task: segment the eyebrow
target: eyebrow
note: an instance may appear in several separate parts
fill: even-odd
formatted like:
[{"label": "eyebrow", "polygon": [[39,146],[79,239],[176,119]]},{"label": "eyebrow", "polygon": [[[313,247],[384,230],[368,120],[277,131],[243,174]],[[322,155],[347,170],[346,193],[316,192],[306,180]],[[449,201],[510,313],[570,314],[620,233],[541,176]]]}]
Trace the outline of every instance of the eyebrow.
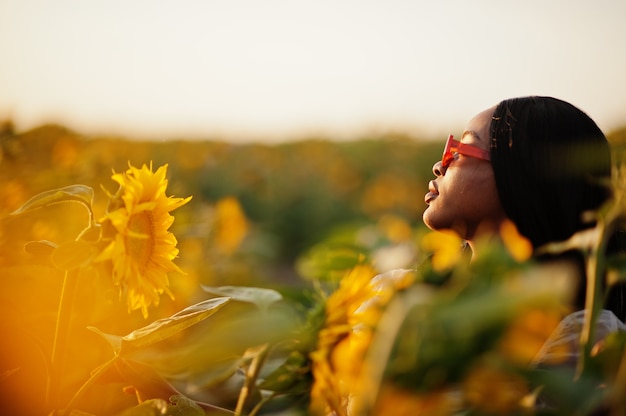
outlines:
[{"label": "eyebrow", "polygon": [[468,130],[470,131],[464,131],[461,137],[461,140],[466,136],[468,135],[473,137],[474,138],[479,141],[482,141],[481,137],[474,131],[472,130]]}]

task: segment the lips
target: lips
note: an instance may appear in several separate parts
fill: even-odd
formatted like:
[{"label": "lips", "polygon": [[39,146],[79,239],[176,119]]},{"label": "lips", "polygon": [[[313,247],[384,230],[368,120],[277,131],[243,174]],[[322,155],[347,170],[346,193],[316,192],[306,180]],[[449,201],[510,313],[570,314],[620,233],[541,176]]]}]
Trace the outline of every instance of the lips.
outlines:
[{"label": "lips", "polygon": [[436,199],[439,194],[437,185],[435,181],[430,181],[429,184],[429,192],[425,194],[425,195],[424,199],[426,204],[430,204],[434,199]]},{"label": "lips", "polygon": [[429,205],[433,200],[437,198],[438,194],[437,193],[429,192],[425,195],[424,201],[425,199],[425,203]]}]

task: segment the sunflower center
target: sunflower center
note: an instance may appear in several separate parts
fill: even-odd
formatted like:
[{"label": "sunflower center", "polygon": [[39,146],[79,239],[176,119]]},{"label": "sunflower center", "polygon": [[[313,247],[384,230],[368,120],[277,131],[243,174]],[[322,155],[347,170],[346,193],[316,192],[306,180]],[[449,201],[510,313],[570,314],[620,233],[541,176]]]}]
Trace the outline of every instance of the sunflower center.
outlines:
[{"label": "sunflower center", "polygon": [[136,264],[143,270],[151,258],[155,245],[153,221],[152,214],[145,211],[140,213],[132,215],[129,220],[128,229],[131,232],[125,237],[125,242],[127,250],[127,254],[133,258]]}]

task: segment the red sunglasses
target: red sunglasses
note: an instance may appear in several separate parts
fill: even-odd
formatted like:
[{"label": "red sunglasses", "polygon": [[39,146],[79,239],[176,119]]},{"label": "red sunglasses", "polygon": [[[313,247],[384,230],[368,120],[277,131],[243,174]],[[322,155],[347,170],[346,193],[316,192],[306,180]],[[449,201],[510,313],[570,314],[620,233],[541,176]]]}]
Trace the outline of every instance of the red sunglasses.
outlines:
[{"label": "red sunglasses", "polygon": [[454,155],[455,153],[487,161],[490,160],[490,152],[472,145],[464,143],[454,140],[453,135],[449,135],[445,146],[441,162],[443,167],[446,168],[451,164],[454,159]]}]

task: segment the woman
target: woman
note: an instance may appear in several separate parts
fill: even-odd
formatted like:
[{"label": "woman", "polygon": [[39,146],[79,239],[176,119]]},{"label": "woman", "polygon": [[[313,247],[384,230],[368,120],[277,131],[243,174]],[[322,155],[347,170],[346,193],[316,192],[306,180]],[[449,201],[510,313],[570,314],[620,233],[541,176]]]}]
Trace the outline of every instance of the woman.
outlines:
[{"label": "woman", "polygon": [[[585,285],[586,281],[583,256],[575,251],[553,255],[539,255],[546,244],[565,241],[578,232],[595,226],[593,213],[611,199],[611,157],[609,144],[596,123],[583,112],[569,103],[550,97],[535,96],[508,99],[480,113],[469,122],[459,141],[449,138],[442,159],[433,166],[434,180],[430,181],[425,201],[428,206],[423,215],[424,223],[433,230],[452,230],[467,242],[474,255],[481,246],[476,242],[498,238],[500,225],[507,220],[513,221],[520,233],[530,241],[537,259],[547,261],[557,259],[573,262],[579,269],[579,283],[578,294],[572,306],[575,312],[564,319],[534,360],[533,365],[544,366],[555,351],[563,351],[557,346],[570,345],[566,365],[575,366],[578,353],[578,342],[584,319]],[[601,340],[610,332],[626,329],[623,323],[625,315],[623,287],[615,287],[612,291],[597,322],[596,339]],[[617,242],[611,249],[619,248]]]},{"label": "woman", "polygon": [[[423,215],[424,223],[433,230],[451,229],[467,242],[474,252],[477,240],[497,237],[500,225],[506,220],[511,220],[536,250],[549,243],[565,241],[576,233],[595,225],[592,214],[611,199],[611,158],[609,144],[596,123],[583,112],[569,103],[550,97],[535,97],[510,98],[480,113],[470,121],[458,142],[449,137],[442,160],[433,165],[434,180],[430,181],[425,200],[428,206]],[[619,299],[607,305],[623,320],[626,313],[623,302]],[[578,298],[575,307],[584,308],[584,299]],[[568,253],[573,260],[580,261],[576,254]]]},{"label": "woman", "polygon": [[[585,220],[585,212],[597,209],[610,198],[611,162],[609,145],[601,130],[586,114],[570,104],[552,97],[524,97],[505,100],[498,105],[480,113],[470,121],[460,140],[460,150],[451,145],[447,155],[433,166],[436,179],[430,182],[426,202],[429,206],[423,216],[425,224],[435,230],[449,228],[455,231],[473,247],[477,237],[492,233],[506,217],[516,224],[521,234],[527,237],[536,249],[549,242],[565,240],[576,232],[595,225]],[[479,149],[478,153],[468,153],[467,149]]]}]

